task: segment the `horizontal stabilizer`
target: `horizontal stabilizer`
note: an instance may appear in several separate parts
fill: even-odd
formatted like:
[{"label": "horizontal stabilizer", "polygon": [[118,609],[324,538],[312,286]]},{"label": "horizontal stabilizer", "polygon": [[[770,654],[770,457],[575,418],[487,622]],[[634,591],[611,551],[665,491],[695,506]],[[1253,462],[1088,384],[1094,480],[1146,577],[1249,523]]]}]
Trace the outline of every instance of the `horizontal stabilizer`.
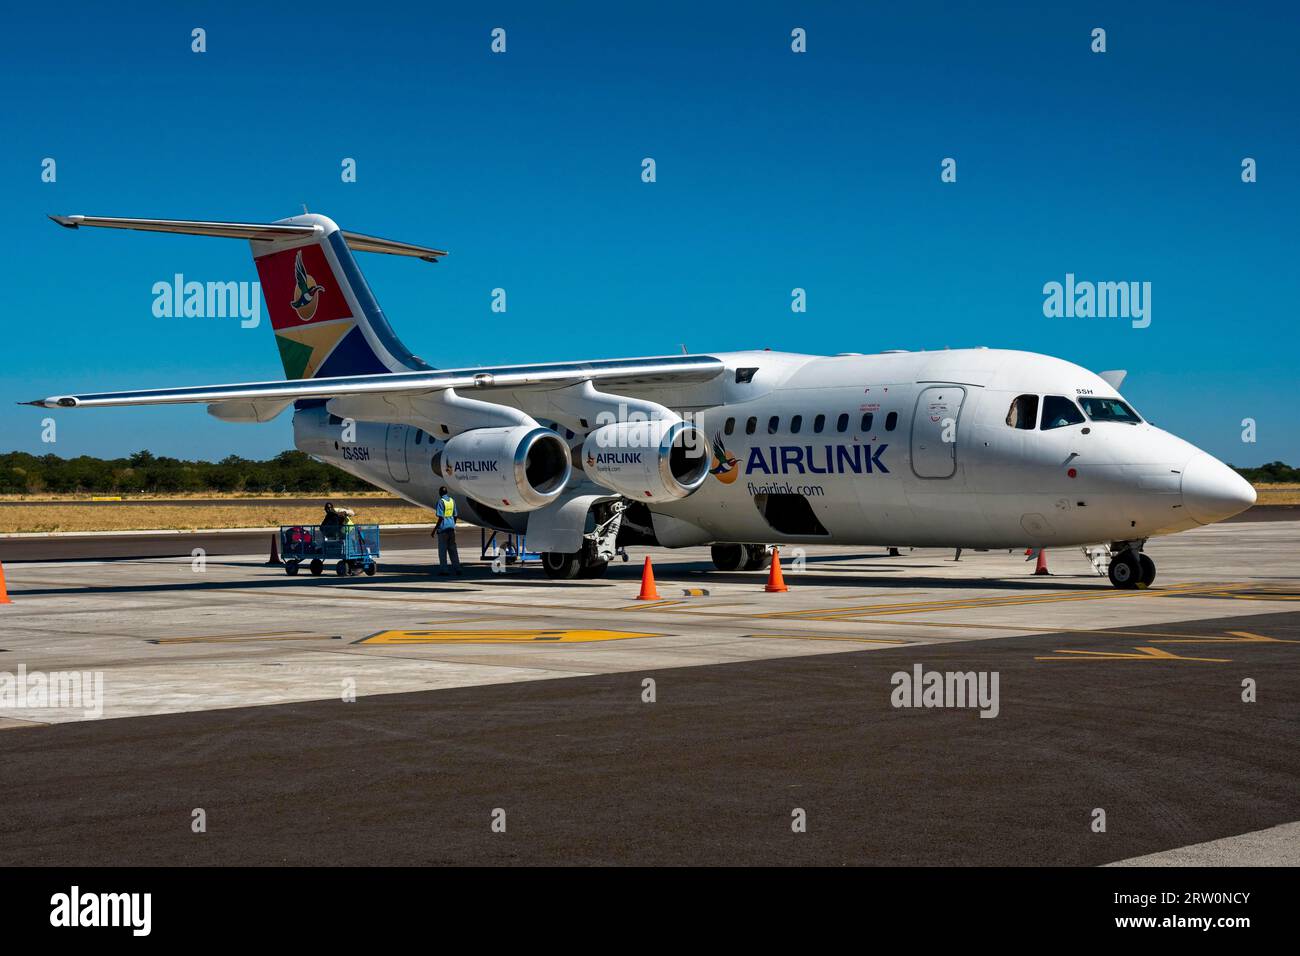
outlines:
[{"label": "horizontal stabilizer", "polygon": [[[49,216],[53,221],[66,228],[75,229],[85,226],[167,233],[242,239],[266,242],[281,240],[305,240],[324,235],[324,230],[316,225],[282,223],[272,224],[83,216]],[[352,250],[413,257],[435,263],[439,257],[447,255],[445,251],[347,231],[341,231],[345,241]]]}]

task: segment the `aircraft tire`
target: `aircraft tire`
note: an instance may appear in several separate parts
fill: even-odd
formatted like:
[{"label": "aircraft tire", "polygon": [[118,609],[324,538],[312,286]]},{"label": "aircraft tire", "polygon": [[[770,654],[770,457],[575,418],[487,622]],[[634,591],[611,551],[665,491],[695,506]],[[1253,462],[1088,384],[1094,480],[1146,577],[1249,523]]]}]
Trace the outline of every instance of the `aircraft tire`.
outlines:
[{"label": "aircraft tire", "polygon": [[1140,568],[1140,582],[1139,586],[1143,588],[1149,587],[1154,582],[1156,575],[1156,567],[1154,561],[1144,553],[1139,554]]},{"label": "aircraft tire", "polygon": [[744,569],[748,557],[746,546],[738,544],[721,543],[712,545],[711,550],[712,561],[716,569],[720,571],[738,571]]},{"label": "aircraft tire", "polygon": [[769,569],[773,555],[762,545],[744,545],[746,557],[742,570],[749,571],[757,571]]},{"label": "aircraft tire", "polygon": [[581,569],[580,553],[545,552],[542,557],[542,563],[548,578],[556,580],[570,580],[577,577]]},{"label": "aircraft tire", "polygon": [[1113,557],[1108,572],[1108,576],[1113,586],[1119,589],[1137,589],[1140,585],[1142,575],[1139,561],[1135,559],[1131,552],[1124,552]]},{"label": "aircraft tire", "polygon": [[584,563],[581,568],[578,576],[582,578],[600,578],[605,576],[608,566],[608,562],[597,560]]}]

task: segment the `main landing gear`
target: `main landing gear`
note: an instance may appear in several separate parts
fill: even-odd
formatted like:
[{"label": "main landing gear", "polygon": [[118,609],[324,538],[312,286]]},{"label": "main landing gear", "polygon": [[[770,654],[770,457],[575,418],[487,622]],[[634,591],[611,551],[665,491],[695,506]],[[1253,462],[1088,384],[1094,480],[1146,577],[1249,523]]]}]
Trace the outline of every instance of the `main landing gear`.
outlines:
[{"label": "main landing gear", "polygon": [[1156,569],[1154,561],[1141,550],[1146,540],[1134,542],[1119,542],[1112,544],[1112,555],[1108,572],[1108,576],[1113,586],[1119,589],[1147,589],[1156,578]]},{"label": "main landing gear", "polygon": [[721,543],[711,546],[711,556],[716,569],[722,571],[747,571],[766,570],[772,563],[772,549],[766,545]]},{"label": "main landing gear", "polygon": [[599,578],[605,575],[609,562],[598,557],[585,550],[577,553],[543,552],[542,563],[548,578],[559,580],[568,580],[578,578]]},{"label": "main landing gear", "polygon": [[625,508],[623,501],[606,501],[598,504],[587,513],[580,550],[576,552],[544,552],[542,556],[543,568],[549,578],[559,580],[604,577],[611,559],[621,556],[623,561],[629,560],[626,551],[618,546],[617,539]]}]

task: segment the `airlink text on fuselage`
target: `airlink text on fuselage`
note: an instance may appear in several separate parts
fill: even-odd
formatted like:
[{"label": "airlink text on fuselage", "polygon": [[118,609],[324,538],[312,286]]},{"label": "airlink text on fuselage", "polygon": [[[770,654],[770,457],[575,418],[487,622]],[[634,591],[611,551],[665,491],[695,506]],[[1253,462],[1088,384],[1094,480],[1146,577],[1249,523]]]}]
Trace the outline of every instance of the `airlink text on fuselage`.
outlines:
[{"label": "airlink text on fuselage", "polygon": [[812,446],[782,445],[750,448],[745,474],[857,474],[890,473],[881,458],[889,443],[882,443],[873,450],[870,444]]}]

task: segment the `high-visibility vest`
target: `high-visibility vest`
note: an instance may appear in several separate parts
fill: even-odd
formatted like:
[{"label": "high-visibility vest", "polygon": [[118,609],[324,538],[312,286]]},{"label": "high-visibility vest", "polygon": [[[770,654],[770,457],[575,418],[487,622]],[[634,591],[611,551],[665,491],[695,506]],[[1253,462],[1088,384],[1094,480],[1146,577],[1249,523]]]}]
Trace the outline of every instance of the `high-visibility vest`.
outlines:
[{"label": "high-visibility vest", "polygon": [[437,503],[435,509],[436,516],[441,519],[456,517],[456,507],[454,499],[448,495],[440,498]]}]

